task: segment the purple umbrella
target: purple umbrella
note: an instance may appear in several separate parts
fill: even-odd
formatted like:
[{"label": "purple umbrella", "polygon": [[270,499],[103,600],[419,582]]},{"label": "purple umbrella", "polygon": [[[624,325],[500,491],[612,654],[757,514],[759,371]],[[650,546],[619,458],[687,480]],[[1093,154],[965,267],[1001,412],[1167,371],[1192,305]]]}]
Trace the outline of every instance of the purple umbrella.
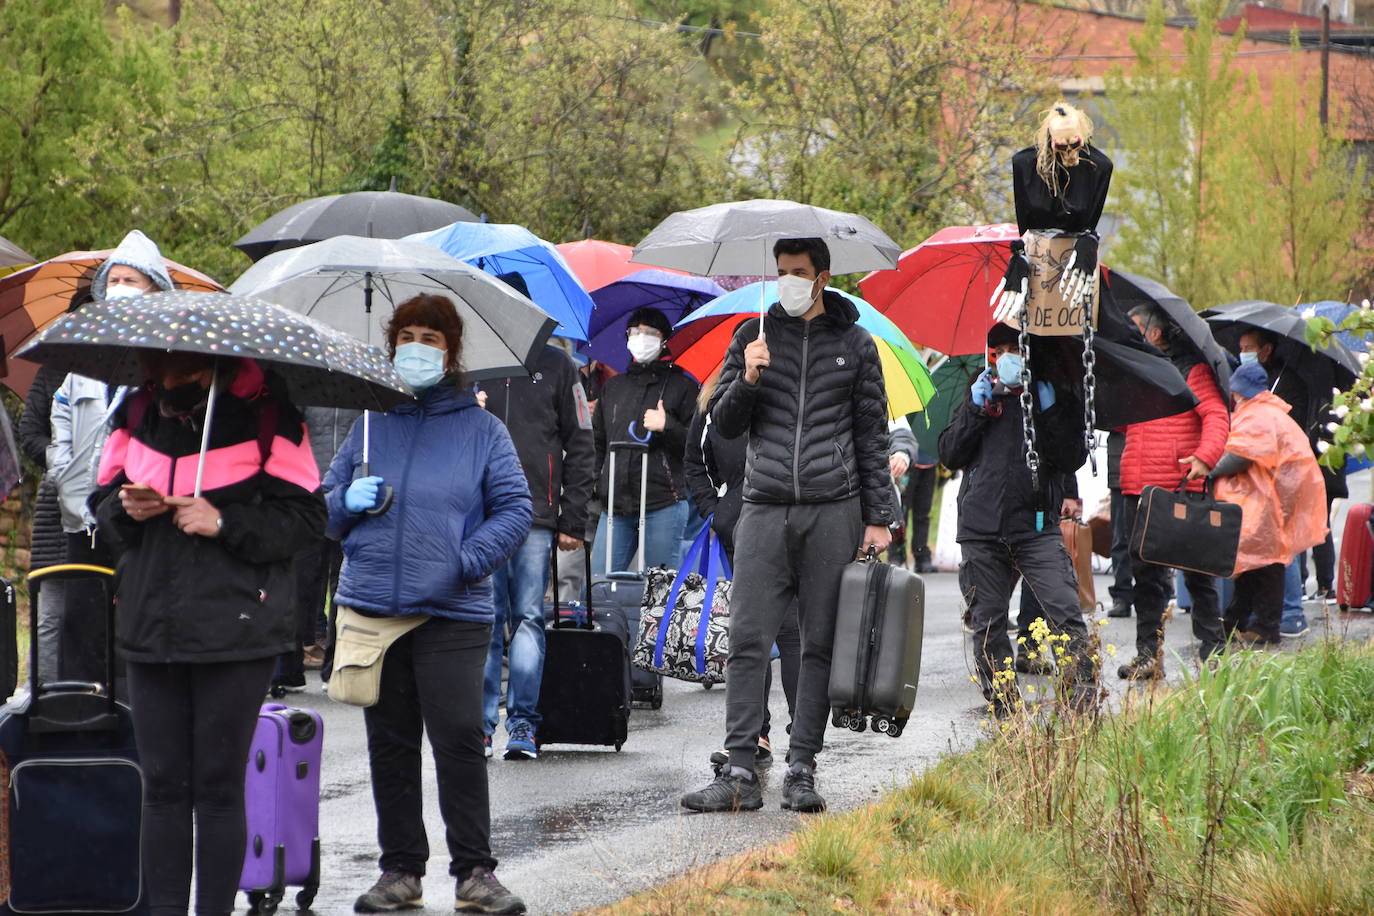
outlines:
[{"label": "purple umbrella", "polygon": [[676,274],[647,268],[591,292],[594,307],[589,321],[590,341],[578,347],[580,352],[621,372],[627,370],[630,359],[626,346],[625,321],[636,308],[655,307],[666,315],[670,324],[674,324],[700,306],[724,294],[726,290],[706,277]]}]

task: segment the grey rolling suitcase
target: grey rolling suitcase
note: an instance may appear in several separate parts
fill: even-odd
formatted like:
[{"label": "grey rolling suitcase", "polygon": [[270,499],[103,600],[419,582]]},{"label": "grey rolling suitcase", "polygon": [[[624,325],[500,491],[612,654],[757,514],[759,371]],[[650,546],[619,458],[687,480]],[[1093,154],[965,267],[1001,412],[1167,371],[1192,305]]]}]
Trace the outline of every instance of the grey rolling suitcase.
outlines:
[{"label": "grey rolling suitcase", "polygon": [[842,573],[829,690],[833,725],[863,732],[871,717],[873,730],[898,738],[913,710],[919,676],[924,614],[924,582],[918,575],[877,560],[871,550],[868,558],[848,565]]},{"label": "grey rolling suitcase", "polygon": [[[647,493],[648,447],[645,443],[630,441],[610,442],[608,451],[609,475],[607,499],[606,560],[604,576],[594,577],[589,599],[603,615],[618,613],[624,618],[631,650],[639,632],[643,599],[646,586],[645,569],[645,524]],[[638,570],[633,571],[613,571],[613,527],[616,457],[618,452],[638,452],[641,460],[637,559]],[[663,686],[662,675],[631,666],[632,702],[642,708],[659,709],[663,702]]]}]

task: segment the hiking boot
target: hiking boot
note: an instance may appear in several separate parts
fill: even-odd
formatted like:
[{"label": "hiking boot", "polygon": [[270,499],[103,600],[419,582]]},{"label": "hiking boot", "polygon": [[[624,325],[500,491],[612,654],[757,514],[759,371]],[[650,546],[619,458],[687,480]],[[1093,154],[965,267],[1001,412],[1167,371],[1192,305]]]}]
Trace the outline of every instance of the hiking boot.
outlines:
[{"label": "hiking boot", "polygon": [[1109,618],[1129,618],[1132,612],[1130,604],[1122,602],[1114,602],[1110,609],[1106,612]]},{"label": "hiking boot", "polygon": [[532,725],[525,722],[518,722],[511,731],[504,754],[504,760],[532,760],[538,758],[538,750],[535,740],[535,731]]},{"label": "hiking boot", "polygon": [[1070,687],[1067,695],[1064,700],[1065,708],[1071,713],[1081,715],[1091,715],[1097,713],[1100,690],[1096,682],[1075,682]]},{"label": "hiking boot", "polygon": [[770,766],[772,762],[772,757],[771,744],[767,736],[761,736],[758,741],[756,752],[755,762],[757,767],[763,767]]},{"label": "hiking boot", "polygon": [[1033,675],[1047,676],[1055,673],[1055,665],[1044,657],[1031,658],[1029,653],[1022,653],[1017,655],[1014,667],[1017,672]]},{"label": "hiking boot", "polygon": [[763,806],[761,788],[757,775],[738,776],[731,773],[732,768],[727,765],[718,773],[710,784],[701,790],[685,794],[681,800],[682,807],[701,812],[717,812],[757,810]]},{"label": "hiking boot", "polygon": [[372,887],[355,901],[354,911],[360,913],[392,912],[404,909],[417,909],[423,907],[422,886],[422,877],[396,870],[387,870]]},{"label": "hiking boot", "polygon": [[798,765],[790,769],[784,780],[781,807],[785,810],[790,810],[805,813],[818,813],[826,810],[825,799],[815,790],[814,773],[813,767]]},{"label": "hiking boot", "polygon": [[1164,675],[1163,666],[1153,657],[1138,656],[1131,661],[1118,667],[1118,678],[1125,680],[1162,679]]},{"label": "hiking boot", "polygon": [[455,893],[455,910],[459,912],[494,914],[525,914],[526,907],[523,901],[504,887],[489,869],[480,865],[474,867],[468,877],[457,882]]}]

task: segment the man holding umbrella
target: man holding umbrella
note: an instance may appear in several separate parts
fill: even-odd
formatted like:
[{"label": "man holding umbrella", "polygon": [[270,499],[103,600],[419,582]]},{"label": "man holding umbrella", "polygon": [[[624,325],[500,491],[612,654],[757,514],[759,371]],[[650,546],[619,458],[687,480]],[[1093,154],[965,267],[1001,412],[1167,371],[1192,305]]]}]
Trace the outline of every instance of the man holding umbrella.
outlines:
[{"label": "man holding umbrella", "polygon": [[885,551],[890,541],[891,508],[886,399],[878,353],[870,335],[856,325],[857,309],[837,293],[824,291],[830,278],[831,252],[821,238],[789,238],[773,244],[779,280],[779,299],[762,318],[742,323],[729,347],[710,414],[716,430],[728,439],[748,434],[748,469],[743,491],[745,502],[737,525],[725,744],[730,760],[707,787],[682,797],[683,807],[699,811],[758,810],[764,803],[754,766],[762,718],[763,681],[771,645],[792,600],[798,601],[803,653],[782,808],[805,812],[823,812],[826,803],[814,786],[814,769],[829,714],[828,685],[840,576],[858,548]]}]

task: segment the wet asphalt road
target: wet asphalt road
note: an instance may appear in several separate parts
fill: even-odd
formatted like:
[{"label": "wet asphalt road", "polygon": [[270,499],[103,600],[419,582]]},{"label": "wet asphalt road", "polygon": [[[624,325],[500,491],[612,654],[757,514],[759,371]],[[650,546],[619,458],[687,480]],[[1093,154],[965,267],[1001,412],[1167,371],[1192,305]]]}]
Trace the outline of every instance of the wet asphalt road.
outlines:
[{"label": "wet asphalt road", "polygon": [[[708,754],[721,742],[725,691],[669,680],[662,710],[634,710],[628,741],[620,753],[609,748],[549,747],[538,762],[508,762],[499,758],[505,731],[498,731],[497,756],[489,765],[494,855],[501,861],[497,873],[506,885],[525,899],[531,913],[563,913],[613,901],[690,869],[783,837],[805,817],[779,810],[785,736],[778,726],[777,764],[764,777],[765,809],[737,815],[692,815],[679,807],[678,797],[709,780]],[[918,708],[901,738],[830,729],[818,772],[818,786],[834,811],[858,807],[950,751],[967,748],[978,740],[983,717],[979,693],[972,682],[968,639],[959,622],[955,576],[946,573],[927,576],[927,611]],[[321,710],[326,730],[322,801],[323,881],[314,912],[342,915],[376,878],[375,823],[361,710],[330,702],[312,673],[309,688],[289,701]],[[431,846],[425,913],[451,913],[453,900],[431,760],[425,762],[426,819]],[[1099,632],[1118,647],[1118,658],[1110,661],[1106,685],[1118,696],[1123,684],[1115,678],[1115,665],[1130,655],[1135,620],[1111,620]],[[1369,638],[1374,631],[1371,614],[1335,615],[1330,625],[1353,638]],[[1169,628],[1167,645],[1193,666],[1196,662],[1186,615]],[[1320,605],[1309,604],[1310,636],[1284,642],[1287,649],[1326,632]],[[773,722],[787,722],[782,690],[774,683]],[[1107,578],[1097,576],[1098,599],[1107,600]],[[1178,678],[1179,662],[1167,664],[1170,680]]]}]

